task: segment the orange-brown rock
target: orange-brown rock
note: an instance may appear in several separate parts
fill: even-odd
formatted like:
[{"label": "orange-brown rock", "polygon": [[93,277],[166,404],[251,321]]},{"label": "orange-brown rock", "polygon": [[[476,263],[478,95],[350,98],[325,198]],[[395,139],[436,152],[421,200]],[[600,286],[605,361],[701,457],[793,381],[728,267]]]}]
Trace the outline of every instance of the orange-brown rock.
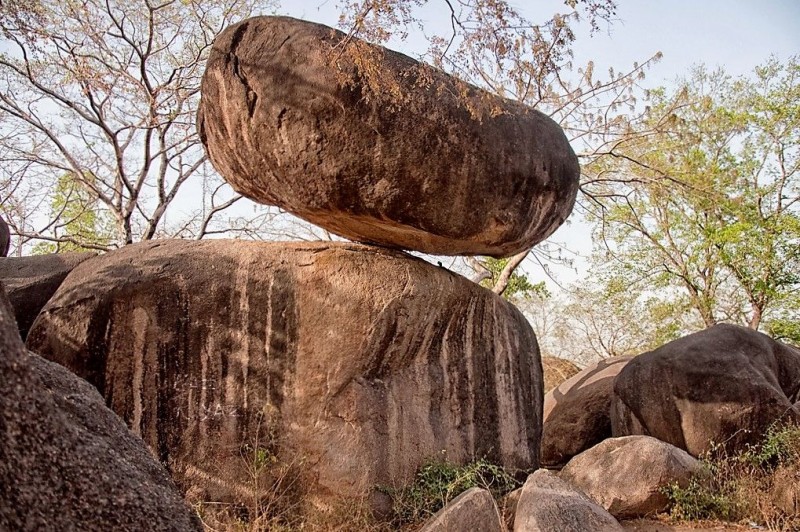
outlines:
[{"label": "orange-brown rock", "polygon": [[187,505],[164,469],[154,458],[141,440],[131,433],[120,418],[106,407],[96,389],[64,368],[26,351],[17,330],[11,309],[0,282],[0,442],[0,531],[40,530],[109,531],[201,531],[203,527],[193,510]]},{"label": "orange-brown rock", "polygon": [[512,468],[536,467],[540,434],[542,385],[536,337],[522,314],[501,298],[458,275],[397,251],[353,244],[289,244],[213,240],[209,241],[163,241],[132,245],[84,262],[70,274],[32,327],[28,346],[89,380],[169,468],[181,487],[200,500],[252,500],[251,457],[254,447],[306,468],[315,497],[360,496],[376,486],[407,482],[426,459],[444,452],[450,461],[465,461],[483,457]]},{"label": "orange-brown rock", "polygon": [[[487,93],[393,51],[351,40],[349,46],[339,45],[345,35],[326,26],[284,17],[254,17],[224,30],[215,41],[204,75],[197,130],[215,167],[237,191],[261,203],[275,205],[348,239],[437,254],[512,255],[543,240],[562,224],[572,210],[578,188],[579,164],[560,126],[541,112]],[[354,67],[354,53],[369,62],[369,67]]]},{"label": "orange-brown rock", "polygon": [[736,325],[721,324],[670,342],[653,351],[637,356],[626,365],[615,379],[610,412],[613,436],[649,435],[676,446],[695,456],[705,453],[716,444],[722,444],[730,451],[741,450],[761,440],[767,428],[774,422],[800,422],[800,409],[793,403],[800,393],[800,350],[778,342],[762,333]]}]

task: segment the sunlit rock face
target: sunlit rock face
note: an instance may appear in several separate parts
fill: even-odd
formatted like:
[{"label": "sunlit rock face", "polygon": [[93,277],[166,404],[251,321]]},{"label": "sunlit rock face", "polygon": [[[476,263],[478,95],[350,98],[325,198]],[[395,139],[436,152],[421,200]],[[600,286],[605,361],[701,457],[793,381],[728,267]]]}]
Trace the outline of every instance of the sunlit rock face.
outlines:
[{"label": "sunlit rock face", "polygon": [[239,500],[250,496],[252,465],[246,458],[259,446],[282,461],[302,464],[308,473],[310,489],[320,496],[362,496],[375,487],[407,483],[421,464],[435,455],[462,462],[482,457],[511,468],[530,469],[538,464],[542,401],[542,376],[535,336],[521,312],[500,297],[454,273],[396,251],[354,244],[290,244],[211,240],[207,241],[162,241],[131,245],[85,262],[71,273],[35,322],[27,340],[30,348],[76,372],[98,388],[109,404],[169,467],[178,484],[197,500]]},{"label": "sunlit rock face", "polygon": [[571,212],[576,197],[579,175],[578,161],[559,125],[542,113],[478,89],[401,54],[354,39],[342,46],[344,34],[322,25],[283,17],[256,17],[227,28],[216,40],[203,79],[197,129],[215,168],[239,192],[259,202],[278,206],[347,239],[436,254],[509,256],[542,241],[560,226]]},{"label": "sunlit rock face", "polygon": [[761,440],[767,428],[775,422],[800,422],[800,410],[794,403],[800,391],[800,351],[751,329],[727,324],[721,324],[671,342],[655,350],[633,358],[616,376],[611,406],[612,432],[614,436],[649,435],[674,445],[698,457],[716,445],[723,445],[730,451],[741,450]]}]

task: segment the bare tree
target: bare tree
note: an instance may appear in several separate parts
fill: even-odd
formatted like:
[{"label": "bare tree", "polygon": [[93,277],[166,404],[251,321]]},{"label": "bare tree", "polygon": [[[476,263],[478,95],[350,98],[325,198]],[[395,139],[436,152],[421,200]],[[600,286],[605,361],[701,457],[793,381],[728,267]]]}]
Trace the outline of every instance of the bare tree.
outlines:
[{"label": "bare tree", "polygon": [[[110,220],[113,232],[100,247],[113,247],[162,235],[180,234],[198,237],[220,230],[214,221],[240,199],[224,186],[207,161],[194,126],[201,77],[212,40],[223,28],[262,9],[274,8],[274,1],[234,0],[84,0],[77,2],[16,0],[0,3],[0,29],[3,49],[0,59],[0,185],[13,189],[13,193],[3,194],[1,206],[22,243],[32,238],[60,242],[77,239],[76,244],[97,247],[90,239],[58,232],[57,209],[52,209],[52,195],[57,184],[67,178],[88,195],[90,208]],[[182,194],[197,207],[168,218],[168,212],[187,182],[201,184]]]}]

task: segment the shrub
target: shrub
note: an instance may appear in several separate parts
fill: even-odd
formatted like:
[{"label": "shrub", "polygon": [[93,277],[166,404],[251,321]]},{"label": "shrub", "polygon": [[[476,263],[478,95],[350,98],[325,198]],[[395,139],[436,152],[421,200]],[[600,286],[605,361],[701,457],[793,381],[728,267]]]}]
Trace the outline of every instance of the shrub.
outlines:
[{"label": "shrub", "polygon": [[440,458],[427,462],[419,469],[411,486],[399,489],[380,488],[392,497],[392,525],[398,527],[423,522],[433,515],[459,494],[473,487],[479,487],[489,490],[497,499],[521,485],[507,470],[483,459],[461,466]]},{"label": "shrub", "polygon": [[702,472],[694,476],[684,488],[674,483],[663,490],[670,500],[671,505],[670,514],[674,520],[699,520],[746,521],[765,526],[772,530],[800,530],[800,517],[784,514],[776,505],[772,495],[776,472],[800,469],[800,425],[775,425],[770,427],[760,443],[735,454],[726,453],[722,446],[716,446],[705,456],[700,458],[704,467]]}]

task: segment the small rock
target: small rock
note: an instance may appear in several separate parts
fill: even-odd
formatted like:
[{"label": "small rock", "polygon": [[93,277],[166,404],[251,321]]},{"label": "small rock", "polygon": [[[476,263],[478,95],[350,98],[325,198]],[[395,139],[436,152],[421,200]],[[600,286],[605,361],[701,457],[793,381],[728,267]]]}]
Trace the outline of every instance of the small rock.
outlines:
[{"label": "small rock", "polygon": [[474,487],[459,495],[438,512],[426,523],[420,532],[459,532],[464,531],[503,532],[504,526],[498,508],[490,492],[485,489]]},{"label": "small rock", "polygon": [[608,439],[576,456],[561,470],[560,477],[579,489],[596,501],[618,519],[649,516],[667,510],[669,499],[660,489],[675,482],[685,488],[692,476],[702,470],[700,462],[681,449],[648,436],[630,436]]},{"label": "small rock", "polygon": [[1,216],[0,219],[0,257],[7,257],[10,246],[11,237],[9,227],[5,221]]},{"label": "small rock", "polygon": [[619,531],[623,529],[616,519],[597,503],[550,471],[540,469],[528,477],[520,495],[513,528],[514,532],[578,532]]},{"label": "small rock", "polygon": [[616,357],[599,361],[576,374],[545,395],[543,410],[543,428],[541,452],[541,465],[549,468],[558,468],[564,465],[574,456],[588,449],[612,435],[609,413],[615,377],[631,359],[631,357]]},{"label": "small rock", "polygon": [[73,252],[32,256],[26,257],[13,257],[0,259],[0,279],[5,285],[8,298],[13,308],[20,335],[24,340],[32,324],[39,313],[71,271],[82,262],[97,255],[93,253],[81,253]]}]

